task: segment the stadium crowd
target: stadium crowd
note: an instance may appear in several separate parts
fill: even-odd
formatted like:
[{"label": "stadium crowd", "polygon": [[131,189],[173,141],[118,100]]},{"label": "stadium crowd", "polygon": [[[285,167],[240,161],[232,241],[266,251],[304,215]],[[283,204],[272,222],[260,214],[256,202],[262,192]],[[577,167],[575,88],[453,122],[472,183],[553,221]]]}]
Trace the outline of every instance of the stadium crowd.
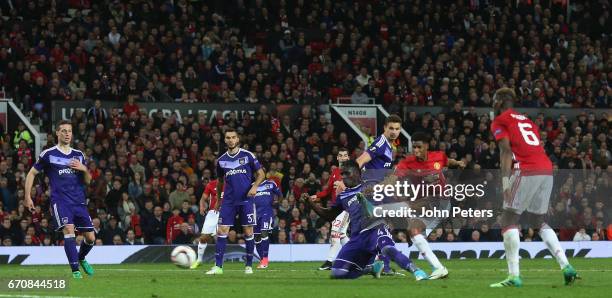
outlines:
[{"label": "stadium crowd", "polygon": [[[518,1],[518,5],[503,1],[372,1],[280,1],[268,4],[263,1],[143,1],[4,1],[0,6],[0,86],[34,118],[41,117],[49,133],[47,148],[56,140],[49,121],[52,100],[82,101],[91,108],[72,114],[74,146],[86,153],[93,182],[87,189],[89,208],[99,244],[191,243],[198,233],[206,210],[198,210],[199,199],[206,183],[215,177],[214,159],[225,150],[221,132],[225,126],[239,129],[244,147],[254,152],[286,196],[275,204],[276,217],[272,243],[327,243],[330,225],[297,200],[303,192],[312,193],[325,187],[338,147],[350,148],[355,159],[367,144],[351,145],[346,134],[337,130],[316,106],[343,96],[358,104],[372,98],[390,112],[401,114],[407,132],[422,130],[432,134],[431,149],[446,151],[450,158],[463,159],[471,170],[498,168],[498,151],[489,131],[490,119],[468,107],[490,106],[494,89],[507,84],[515,89],[524,107],[579,108],[609,107],[610,89],[609,7],[606,1],[587,1],[572,5],[570,20],[562,1]],[[560,240],[612,240],[612,203],[609,198],[612,135],[608,126],[610,114],[584,113],[574,119],[537,117],[545,148],[558,168],[575,170],[557,181],[549,215],[559,228]],[[57,245],[62,238],[53,232],[48,213],[48,181],[40,180],[35,187],[37,211],[30,215],[22,205],[25,175],[36,158],[25,126],[4,136],[0,153],[0,237],[3,245]],[[138,102],[173,102],[280,103],[309,104],[293,119],[262,106],[255,116],[231,113],[228,117],[196,115],[163,117],[160,112],[150,117],[139,108]],[[429,236],[431,241],[500,241],[498,219],[449,222]],[[447,106],[446,112],[418,114],[409,109],[415,105]],[[241,229],[230,232],[228,243],[241,243]],[[105,110],[98,101],[113,101],[123,108]],[[531,229],[522,231],[523,240],[538,240]],[[408,237],[400,230],[394,236],[400,243]]]}]

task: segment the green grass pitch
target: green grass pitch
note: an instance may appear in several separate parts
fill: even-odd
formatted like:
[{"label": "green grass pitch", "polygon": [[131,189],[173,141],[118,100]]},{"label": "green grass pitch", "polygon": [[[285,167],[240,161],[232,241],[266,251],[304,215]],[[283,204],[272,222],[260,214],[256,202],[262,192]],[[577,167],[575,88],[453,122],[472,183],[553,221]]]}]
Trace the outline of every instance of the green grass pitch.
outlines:
[{"label": "green grass pitch", "polygon": [[[71,280],[68,266],[2,266],[0,270],[0,280],[24,278],[69,278],[69,291],[0,291],[0,297],[78,296],[83,297],[238,297],[244,298],[257,297],[319,297],[444,297],[449,298],[472,297],[612,297],[610,290],[612,283],[612,259],[581,259],[569,259],[582,278],[571,286],[564,286],[562,275],[556,263],[550,259],[521,260],[521,268],[524,284],[522,288],[489,289],[488,284],[502,280],[506,275],[506,264],[504,260],[447,260],[443,262],[450,271],[449,279],[416,282],[411,275],[386,277],[375,279],[368,275],[356,280],[330,280],[328,271],[317,271],[318,262],[290,263],[271,263],[268,269],[255,271],[254,275],[246,276],[243,272],[243,263],[227,263],[224,269],[226,274],[218,276],[207,276],[203,274],[211,265],[207,264],[197,270],[180,269],[171,264],[144,264],[100,265],[94,266],[96,272],[94,277],[85,276],[84,280]],[[422,261],[417,261],[418,265],[429,271],[428,266]]]}]

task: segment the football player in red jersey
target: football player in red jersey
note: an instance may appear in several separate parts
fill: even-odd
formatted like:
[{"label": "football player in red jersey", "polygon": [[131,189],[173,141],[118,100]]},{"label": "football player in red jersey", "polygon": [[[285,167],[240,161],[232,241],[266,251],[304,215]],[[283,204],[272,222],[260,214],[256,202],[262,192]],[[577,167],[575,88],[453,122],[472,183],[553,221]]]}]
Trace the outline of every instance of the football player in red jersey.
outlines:
[{"label": "football player in red jersey", "polygon": [[[406,157],[397,164],[395,174],[398,177],[405,177],[412,183],[422,183],[440,185],[444,188],[446,181],[442,169],[448,166],[465,168],[464,161],[457,161],[453,159],[449,159],[444,151],[429,151],[429,144],[430,138],[426,133],[420,132],[416,132],[411,136],[413,144],[413,154]],[[408,231],[411,240],[434,270],[428,279],[440,279],[448,276],[448,271],[440,262],[431,249],[422,232],[427,233],[436,228],[443,218],[437,217],[430,218],[413,218],[410,222]],[[436,205],[438,209],[445,210],[450,210],[450,200],[442,198],[419,198],[421,199],[436,200],[431,203]]]},{"label": "football player in red jersey", "polygon": [[491,284],[490,287],[520,287],[522,282],[519,272],[519,246],[520,242],[518,225],[521,214],[526,213],[532,227],[539,228],[539,234],[546,245],[561,267],[566,285],[571,284],[577,277],[576,271],[569,263],[555,233],[545,221],[544,217],[548,211],[550,195],[553,187],[552,164],[545,152],[540,141],[538,127],[527,117],[514,110],[512,106],[517,97],[513,89],[507,88],[499,88],[494,97],[494,108],[497,116],[491,126],[491,131],[500,148],[500,163],[504,198],[502,220],[502,232],[509,272],[508,278],[498,283]]},{"label": "football player in red jersey", "polygon": [[[347,231],[349,223],[349,213],[343,210],[335,219],[332,223],[330,244],[330,248],[327,259],[319,268],[319,270],[331,270],[332,263],[342,246],[349,241],[349,237],[347,235]],[[349,160],[348,150],[345,148],[340,148],[337,155],[338,167],[333,168],[327,184],[327,188],[309,197],[313,200],[330,199],[328,206],[332,206],[335,204],[338,184],[342,181],[342,177],[340,169],[342,163]]]},{"label": "football player in red jersey", "polygon": [[202,195],[200,202],[200,212],[203,216],[203,213],[206,209],[206,202],[208,202],[209,210],[206,215],[198,243],[197,257],[197,261],[191,265],[190,269],[195,269],[202,265],[204,253],[210,238],[216,234],[217,225],[219,217],[219,212],[214,208],[217,204],[217,187],[218,179],[215,179],[208,182]]}]

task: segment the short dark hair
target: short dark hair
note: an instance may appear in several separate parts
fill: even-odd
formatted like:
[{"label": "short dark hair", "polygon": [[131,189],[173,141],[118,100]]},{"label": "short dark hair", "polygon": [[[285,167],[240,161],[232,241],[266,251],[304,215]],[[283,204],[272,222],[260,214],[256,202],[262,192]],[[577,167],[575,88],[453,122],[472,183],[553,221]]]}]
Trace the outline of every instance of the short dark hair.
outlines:
[{"label": "short dark hair", "polygon": [[60,126],[65,125],[71,125],[72,127],[72,122],[68,120],[61,120],[57,123],[56,127],[56,131],[59,131],[60,127]]},{"label": "short dark hair", "polygon": [[349,151],[346,147],[342,147],[338,149],[338,153],[342,151],[344,151],[348,152]]},{"label": "short dark hair", "polygon": [[390,114],[385,120],[384,126],[390,123],[402,123],[402,119],[396,114]]},{"label": "short dark hair", "polygon": [[418,132],[413,133],[411,137],[412,141],[412,142],[416,142],[420,141],[424,143],[429,143],[429,142],[431,138],[428,133],[420,131],[416,131]]},{"label": "short dark hair", "polygon": [[225,136],[227,133],[234,132],[237,134],[237,130],[233,128],[229,127],[230,128],[226,128],[223,135]]}]

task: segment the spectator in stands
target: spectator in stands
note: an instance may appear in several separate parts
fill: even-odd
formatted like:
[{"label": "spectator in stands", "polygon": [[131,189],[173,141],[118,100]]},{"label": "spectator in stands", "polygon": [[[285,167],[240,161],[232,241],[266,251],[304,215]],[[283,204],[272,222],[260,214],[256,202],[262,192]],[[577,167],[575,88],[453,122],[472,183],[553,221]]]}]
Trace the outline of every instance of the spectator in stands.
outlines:
[{"label": "spectator in stands", "polygon": [[573,239],[573,241],[591,241],[591,236],[587,234],[585,228],[581,227],[578,231],[574,236]]}]

